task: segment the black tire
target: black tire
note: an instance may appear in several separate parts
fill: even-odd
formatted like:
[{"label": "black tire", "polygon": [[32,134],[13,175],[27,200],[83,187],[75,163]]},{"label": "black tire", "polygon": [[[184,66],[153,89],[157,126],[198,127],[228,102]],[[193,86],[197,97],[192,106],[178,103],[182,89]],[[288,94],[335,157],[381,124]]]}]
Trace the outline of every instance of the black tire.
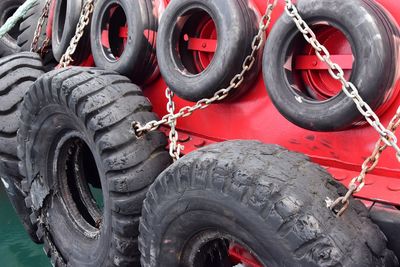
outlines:
[{"label": "black tire", "polygon": [[[197,101],[203,98],[213,96],[216,91],[229,85],[232,78],[242,70],[242,64],[251,51],[251,43],[258,30],[258,21],[256,12],[248,6],[248,2],[241,0],[229,1],[219,0],[213,1],[191,0],[183,0],[181,1],[171,1],[161,19],[157,45],[157,55],[160,71],[168,86],[180,97],[190,101]],[[196,37],[199,33],[193,30],[198,27],[198,22],[210,17],[216,26],[218,39],[217,49],[209,65],[200,72],[195,68],[197,59],[188,52],[188,43],[184,39],[185,34]],[[245,81],[240,87],[242,91],[250,86],[259,72],[259,64],[255,64],[250,73],[246,76]]]},{"label": "black tire", "polygon": [[21,186],[22,177],[18,170],[18,166],[19,160],[17,154],[17,134],[19,122],[21,103],[26,92],[36,79],[44,73],[42,63],[40,57],[36,53],[23,52],[0,59],[0,176],[5,180],[7,185],[5,187],[11,202],[20,218],[26,230],[34,242],[38,242],[36,235],[36,227],[31,224],[29,216],[31,212],[25,205],[25,200],[26,194],[22,191]]},{"label": "black tire", "polygon": [[[135,139],[129,131],[131,121],[138,121],[142,123],[157,118],[151,111],[151,105],[139,88],[120,75],[96,69],[78,67],[53,71],[43,76],[33,85],[24,100],[21,118],[21,128],[18,135],[19,145],[18,150],[22,163],[20,168],[25,177],[23,188],[30,192],[26,200],[35,212],[31,216],[38,225],[38,238],[43,240],[45,244],[44,249],[56,264],[66,264],[70,266],[139,266],[139,252],[137,246],[138,225],[143,200],[149,186],[161,171],[170,164],[170,158],[164,147],[167,143],[164,134],[157,131],[150,133],[139,139]],[[96,202],[88,185],[102,190],[104,205],[101,211],[101,202]]]},{"label": "black tire", "polygon": [[[346,1],[347,2],[326,0],[298,0],[298,9],[304,20],[311,25],[323,21],[340,30],[350,42],[355,59],[350,80],[358,89],[363,99],[375,110],[381,106],[391,94],[390,90],[394,82],[397,58],[394,54],[395,40],[399,31],[388,34],[385,24],[376,12],[364,0]],[[298,90],[305,85],[299,85],[293,71],[286,67],[287,61],[296,49],[301,49],[302,45],[293,45],[303,39],[292,19],[285,13],[274,26],[268,38],[264,53],[263,66],[264,80],[266,84],[268,93],[277,109],[291,122],[306,129],[317,131],[328,131],[343,130],[360,123],[362,116],[353,101],[342,92],[335,96],[323,101],[317,100],[305,92]],[[368,16],[372,20],[364,20]],[[378,35],[382,38],[374,38]]]},{"label": "black tire", "polygon": [[[82,0],[60,0],[56,1],[54,9],[54,16],[52,28],[52,49],[54,57],[58,62],[67,49],[69,45],[71,40],[75,33],[77,24],[79,20],[81,11],[84,1]],[[90,49],[87,48],[90,47],[90,42],[89,33],[90,25],[88,25],[85,32],[80,41],[78,45],[78,48],[73,55],[74,64],[78,64],[84,60],[87,59],[90,54]]]},{"label": "black tire", "polygon": [[[20,47],[22,51],[30,51],[32,42],[33,40],[35,31],[44,6],[46,1],[47,0],[39,0],[26,14],[22,19],[20,26],[20,33],[17,39],[17,43]],[[53,69],[57,64],[53,56],[51,49],[51,44],[48,44],[50,48],[46,54],[43,59],[43,64],[46,72]],[[46,25],[44,28],[39,39],[39,47],[43,41],[46,37]]]},{"label": "black tire", "polygon": [[[130,78],[135,83],[141,85],[149,81],[157,70],[156,51],[155,52],[158,23],[158,7],[152,6],[155,1],[147,0],[134,1],[126,0],[99,0],[96,4],[93,16],[93,22],[91,28],[91,46],[93,56],[96,66],[108,70],[115,71]],[[126,24],[128,28],[126,43],[124,48],[123,39],[119,35],[120,28]],[[108,39],[108,44],[105,44],[104,38]]]},{"label": "black tire", "polygon": [[[320,166],[309,161],[306,156],[288,151],[276,145],[267,145],[253,141],[231,141],[210,146],[187,155],[172,165],[160,175],[150,189],[144,202],[140,228],[139,247],[142,254],[142,266],[234,266],[217,264],[219,259],[225,259],[224,252],[213,245],[207,255],[197,257],[193,255],[204,249],[199,244],[222,238],[232,239],[249,249],[258,259],[263,266],[398,266],[398,262],[393,252],[386,248],[386,238],[376,225],[367,218],[367,210],[360,201],[351,200],[351,206],[339,220],[326,206],[326,198],[335,199],[346,192],[345,188],[333,180],[331,176]],[[205,260],[210,260],[207,265],[201,265]],[[217,233],[212,240],[212,233]]]},{"label": "black tire", "polygon": [[[17,23],[10,32],[6,34],[3,38],[0,39],[0,57],[2,57],[16,53],[20,51],[20,48],[17,43],[17,38],[19,34],[19,23]],[[21,5],[26,1],[23,0],[2,0],[0,3],[0,26],[3,26],[7,19],[13,15],[13,14],[18,8]]]}]

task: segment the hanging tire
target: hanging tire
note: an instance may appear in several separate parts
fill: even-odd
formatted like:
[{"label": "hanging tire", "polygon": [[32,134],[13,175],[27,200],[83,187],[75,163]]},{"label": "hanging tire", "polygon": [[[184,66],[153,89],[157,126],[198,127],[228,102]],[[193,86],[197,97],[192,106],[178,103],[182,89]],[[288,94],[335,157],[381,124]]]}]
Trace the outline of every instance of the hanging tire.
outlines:
[{"label": "hanging tire", "polygon": [[29,217],[30,213],[30,209],[26,208],[24,199],[26,195],[21,188],[22,177],[18,170],[19,160],[17,154],[17,133],[19,125],[19,120],[21,103],[26,92],[36,79],[44,73],[42,63],[40,58],[36,53],[23,52],[0,59],[0,175],[11,202],[23,225],[33,241],[38,242],[36,235],[36,227],[32,225]]},{"label": "hanging tire", "polygon": [[54,71],[42,76],[31,88],[24,100],[21,118],[22,122],[18,137],[19,144],[18,151],[22,161],[21,170],[26,177],[22,186],[29,193],[26,202],[35,210],[31,216],[38,225],[38,238],[43,240],[45,244],[44,249],[56,264],[62,263],[72,266],[139,266],[139,253],[137,247],[138,224],[142,203],[148,187],[162,170],[170,164],[169,154],[164,148],[167,144],[164,134],[157,131],[150,133],[139,139],[135,139],[129,131],[132,121],[146,122],[157,118],[151,111],[151,105],[138,87],[130,83],[128,79],[114,73],[96,69],[76,67]]},{"label": "hanging tire", "polygon": [[172,165],[160,175],[150,189],[144,202],[140,228],[139,246],[142,254],[142,266],[234,266],[242,264],[246,266],[397,266],[398,262],[393,252],[386,248],[386,238],[376,225],[367,218],[367,210],[360,201],[351,200],[351,206],[341,218],[337,219],[334,213],[325,206],[327,197],[333,200],[346,192],[345,188],[334,180],[322,167],[310,162],[306,156],[288,151],[276,145],[267,145],[253,141],[232,141],[209,146],[187,155]]},{"label": "hanging tire", "polygon": [[[0,39],[0,57],[2,57],[16,53],[20,51],[20,48],[17,43],[17,38],[19,34],[19,23],[17,23],[4,37]],[[18,8],[20,6],[26,1],[22,0],[2,0],[0,3],[0,26],[3,26],[7,19],[11,17]]]},{"label": "hanging tire", "polygon": [[[96,4],[93,16],[93,22],[91,28],[91,44],[93,56],[96,66],[108,70],[115,71],[130,78],[134,83],[142,85],[150,80],[158,70],[157,65],[155,48],[159,17],[162,1],[140,0],[141,1],[118,0],[113,1],[105,0],[99,0]],[[159,3],[161,6],[154,6],[155,2]]]},{"label": "hanging tire", "polygon": [[[66,0],[60,0],[56,1],[54,9],[54,16],[52,30],[52,49],[54,57],[58,62],[66,51],[69,45],[72,38],[75,34],[76,29],[80,16],[81,11],[84,1],[82,0],[72,0],[74,1]],[[74,64],[78,64],[82,62],[89,57],[90,53],[90,49],[87,48],[90,47],[90,40],[89,33],[90,25],[88,25],[87,28],[78,45],[78,48],[73,55]]]},{"label": "hanging tire", "polygon": [[[171,1],[162,17],[158,34],[157,55],[161,74],[169,87],[180,97],[190,101],[197,101],[203,98],[213,96],[215,92],[222,88],[229,86],[231,79],[242,70],[242,65],[245,59],[250,53],[252,48],[251,43],[258,30],[258,14],[251,7],[248,1],[229,1],[219,0],[213,1],[185,0],[183,1]],[[245,78],[245,82],[240,87],[242,91],[250,86],[259,72],[259,64],[256,64]],[[195,41],[202,41],[201,47],[195,46]]]},{"label": "hanging tire", "polygon": [[[17,39],[17,43],[19,47],[20,47],[22,51],[31,51],[31,46],[34,36],[35,31],[44,6],[46,1],[47,0],[38,0],[33,6],[25,15],[22,19],[19,28],[20,33]],[[43,59],[43,64],[46,72],[53,69],[57,64],[53,56],[51,49],[46,53]],[[45,26],[42,30],[38,43],[39,47],[46,38],[46,31]],[[48,45],[51,48],[51,44]]]},{"label": "hanging tire", "polygon": [[[285,13],[274,26],[269,36],[264,50],[263,71],[268,93],[277,109],[290,121],[299,126],[313,131],[332,131],[346,129],[360,123],[362,116],[353,101],[341,91],[341,84],[330,77],[327,70],[317,70],[311,73],[311,81],[318,80],[310,85],[298,70],[299,56],[309,55],[305,48],[310,50],[310,56],[315,58],[314,66],[318,66],[319,62],[315,55],[315,51],[307,44],[290,17]],[[348,1],[344,4],[342,1],[318,0],[299,0],[298,5],[299,12],[304,20],[309,23],[323,43],[331,47],[331,54],[335,55],[335,51],[340,54],[341,43],[345,43],[349,50],[350,66],[345,75],[359,90],[360,96],[370,105],[372,109],[377,110],[392,94],[391,88],[394,83],[397,58],[394,41],[400,36],[397,27],[391,27],[396,32],[387,32],[388,30],[378,13],[363,0]],[[326,33],[326,29],[335,33]],[[326,83],[320,86],[321,81]],[[332,88],[331,83],[336,83]],[[320,76],[326,76],[321,80]]]}]

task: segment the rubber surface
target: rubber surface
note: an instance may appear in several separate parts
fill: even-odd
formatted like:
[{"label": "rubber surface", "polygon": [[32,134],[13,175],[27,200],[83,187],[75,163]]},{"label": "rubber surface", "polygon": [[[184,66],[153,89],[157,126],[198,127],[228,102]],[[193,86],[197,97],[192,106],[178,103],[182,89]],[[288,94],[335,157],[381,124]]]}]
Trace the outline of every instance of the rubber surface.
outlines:
[{"label": "rubber surface", "polygon": [[[57,266],[69,265],[74,266],[139,266],[139,252],[137,248],[138,226],[142,203],[149,186],[161,171],[169,165],[171,160],[165,148],[167,144],[164,134],[157,131],[150,133],[139,139],[135,139],[129,131],[132,121],[146,122],[157,118],[151,111],[151,105],[138,87],[133,84],[126,78],[115,73],[97,69],[73,67],[49,72],[37,81],[24,99],[21,118],[22,122],[18,137],[19,143],[18,151],[23,163],[20,168],[25,177],[23,187],[29,194],[25,201],[33,208],[32,219],[39,224],[37,236],[45,242],[44,250]],[[69,206],[75,194],[66,195],[62,188],[72,173],[82,167],[75,167],[70,170],[56,169],[54,173],[48,170],[50,166],[61,166],[62,158],[58,159],[64,149],[59,146],[71,136],[79,137],[86,145],[94,160],[85,163],[94,167],[86,178],[90,180],[98,172],[100,179],[104,204],[102,216],[96,223],[96,227],[83,227],[84,214],[80,215],[75,210],[79,203]],[[65,179],[60,177],[62,172],[68,173]],[[67,155],[76,153],[71,150]]]},{"label": "rubber surface", "polygon": [[[161,73],[168,86],[180,97],[190,101],[197,101],[203,98],[212,96],[217,91],[228,86],[232,78],[237,74],[241,72],[244,59],[250,54],[252,41],[258,30],[257,14],[249,7],[247,1],[239,0],[230,1],[220,0],[213,1],[191,0],[183,0],[181,1],[171,1],[162,17],[158,34],[157,51],[157,56]],[[187,18],[200,11],[199,10],[205,11],[213,20],[217,28],[218,42],[217,49],[211,62],[205,70],[198,74],[194,74],[184,65],[176,47],[185,48],[185,46],[180,43],[184,33],[181,24],[185,22]],[[258,64],[255,65],[240,88],[244,90],[250,86],[259,72]]]},{"label": "rubber surface", "polygon": [[[18,25],[15,30],[13,30],[8,34],[7,34],[2,38],[0,40],[0,57],[2,57],[16,53],[20,51],[20,48],[17,43],[16,37],[19,34]],[[23,0],[2,0],[0,3],[0,26],[1,26],[5,23],[8,18],[7,15],[12,15],[11,11],[18,8],[21,5],[26,1]]]},{"label": "rubber surface", "polygon": [[398,266],[398,262],[392,251],[386,249],[386,239],[378,227],[367,218],[367,210],[361,202],[352,199],[350,207],[343,216],[338,219],[327,207],[326,198],[333,200],[345,193],[346,189],[329,175],[324,168],[309,161],[307,157],[275,145],[268,145],[253,141],[230,141],[209,146],[189,154],[172,165],[159,176],[148,192],[143,207],[143,213],[140,223],[139,247],[142,254],[142,266],[180,266],[188,240],[194,236],[201,240],[202,231],[213,230],[230,235],[241,241],[254,252],[265,266]]},{"label": "rubber surface", "polygon": [[[21,48],[22,51],[30,51],[32,42],[34,37],[34,35],[39,18],[41,15],[43,8],[45,4],[46,0],[39,0],[26,14],[20,24],[20,34],[17,39],[17,43]],[[54,68],[55,65],[57,64],[53,56],[51,49],[51,44],[50,42],[48,51],[43,59],[43,64],[46,72]],[[46,26],[43,27],[41,35],[39,39],[39,48],[46,36]]]},{"label": "rubber surface", "polygon": [[[348,1],[345,3],[327,0],[298,0],[298,9],[304,20],[308,23],[326,22],[343,32],[351,44],[355,60],[350,80],[357,87],[362,98],[375,110],[380,107],[391,94],[391,88],[394,83],[397,57],[394,51],[394,42],[399,32],[387,32],[388,28],[375,10],[363,0]],[[295,40],[302,37],[292,19],[285,13],[274,26],[268,38],[264,53],[263,66],[264,80],[266,84],[268,93],[278,110],[291,122],[306,129],[318,131],[331,131],[347,129],[357,124],[363,118],[353,101],[342,92],[338,95],[325,101],[317,101],[296,89],[296,82],[291,70],[286,63],[287,58],[294,49]]]},{"label": "rubber surface", "polygon": [[44,73],[42,63],[40,57],[36,53],[22,52],[0,59],[0,177],[5,180],[7,185],[5,187],[9,197],[27,232],[35,242],[39,242],[35,235],[36,229],[31,223],[29,218],[30,210],[26,208],[24,199],[26,195],[21,188],[21,183],[22,177],[18,170],[18,166],[19,160],[17,154],[17,133],[19,126],[19,122],[21,103],[25,94],[38,77]]},{"label": "rubber surface", "polygon": [[[155,5],[157,1],[145,0],[136,1],[124,0],[116,0],[112,1],[104,0],[99,0],[96,4],[93,16],[93,22],[91,26],[91,46],[93,56],[96,66],[105,69],[115,71],[130,78],[135,83],[141,85],[151,80],[158,71],[156,57],[155,44],[157,37],[159,15],[159,7]],[[109,8],[114,4],[121,6],[124,12],[128,29],[126,45],[122,54],[118,59],[112,54],[111,50],[102,43],[103,30],[102,29],[108,22],[106,18]],[[113,38],[119,38],[118,33],[119,29],[115,29]]]},{"label": "rubber surface", "polygon": [[[79,20],[81,11],[84,1],[82,0],[62,0],[56,1],[55,6],[53,23],[52,30],[52,49],[54,57],[58,62],[67,49],[69,45],[71,40],[75,33],[77,24]],[[81,62],[87,58],[90,54],[90,49],[87,48],[90,47],[90,39],[89,35],[90,23],[86,29],[86,30],[79,43],[77,49],[73,55],[74,64]]]}]

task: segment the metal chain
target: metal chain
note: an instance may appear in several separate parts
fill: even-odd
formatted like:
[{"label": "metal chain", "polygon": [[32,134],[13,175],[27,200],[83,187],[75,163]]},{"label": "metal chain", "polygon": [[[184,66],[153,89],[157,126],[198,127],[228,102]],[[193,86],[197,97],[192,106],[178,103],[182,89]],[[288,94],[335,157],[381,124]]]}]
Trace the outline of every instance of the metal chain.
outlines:
[{"label": "metal chain", "polygon": [[[169,122],[170,127],[169,138],[170,142],[169,153],[170,155],[173,159],[175,161],[179,159],[181,154],[181,151],[184,150],[184,146],[178,143],[178,133],[176,130],[176,119],[174,119]],[[166,96],[168,100],[167,106],[167,110],[169,114],[173,116],[175,111],[175,104],[173,100],[174,94],[168,87],[166,90]]]},{"label": "metal chain", "polygon": [[131,131],[136,137],[140,137],[147,133],[158,129],[161,125],[168,124],[180,118],[188,117],[197,110],[204,109],[211,105],[213,103],[225,99],[231,91],[238,88],[243,83],[245,74],[252,69],[256,61],[256,55],[262,46],[264,41],[264,34],[270,25],[272,13],[276,5],[278,0],[273,0],[273,4],[268,1],[268,5],[265,13],[262,17],[259,23],[259,29],[257,34],[252,41],[252,51],[245,59],[242,65],[242,71],[233,77],[228,87],[218,90],[213,97],[202,99],[192,106],[186,106],[182,108],[176,113],[169,113],[162,117],[162,119],[158,121],[151,121],[144,125],[142,125],[136,121],[132,122]]},{"label": "metal chain", "polygon": [[93,13],[94,7],[94,0],[87,0],[84,5],[81,12],[79,21],[77,25],[75,34],[71,40],[69,46],[63,56],[61,57],[59,66],[63,68],[69,66],[73,61],[72,56],[75,52],[79,42],[83,35],[86,27],[90,22],[90,18],[92,13]]},{"label": "metal chain", "polygon": [[[31,42],[31,47],[30,51],[33,52],[37,52],[38,50],[38,44],[44,23],[45,23],[48,17],[51,3],[52,0],[46,0],[45,4],[42,10],[41,16],[39,18],[38,23],[36,27],[32,43]],[[43,42],[42,46],[41,49],[44,47],[43,44],[45,44],[47,37]]]},{"label": "metal chain", "polygon": [[[356,193],[360,192],[365,185],[365,179],[366,175],[375,169],[383,152],[389,146],[381,137],[375,145],[375,147],[371,155],[364,161],[362,165],[362,169],[360,173],[357,177],[353,178],[350,183],[349,188],[345,196],[337,198],[335,201],[330,204],[330,209],[333,210],[340,205],[341,207],[337,212],[337,216],[339,217],[345,212],[349,205],[349,200],[352,195]],[[400,125],[400,106],[395,115],[390,122],[388,126],[388,130],[395,133],[397,129]]]},{"label": "metal chain", "polygon": [[42,57],[42,59],[47,52],[48,52],[48,48],[51,40],[50,37],[46,36],[46,37],[43,41],[41,46],[38,51],[39,53]]},{"label": "metal chain", "polygon": [[342,205],[341,209],[338,211],[337,216],[341,216],[349,205],[349,199],[351,195],[358,192],[364,187],[366,174],[372,171],[377,165],[382,152],[388,147],[393,147],[396,151],[397,158],[400,162],[400,149],[397,143],[397,138],[394,133],[400,123],[399,117],[400,115],[400,107],[396,114],[391,121],[387,129],[384,127],[376,113],[372,109],[361,97],[358,90],[354,84],[345,79],[343,69],[336,63],[331,60],[331,56],[327,48],[318,41],[315,34],[308,25],[301,17],[296,7],[291,0],[285,0],[286,4],[285,9],[286,13],[292,18],[300,32],[303,34],[305,40],[312,45],[319,60],[326,63],[328,66],[328,71],[332,78],[341,82],[342,86],[342,91],[350,98],[354,101],[359,111],[365,118],[368,123],[379,133],[380,137],[371,156],[367,158],[363,164],[361,173],[350,182],[348,191],[344,197],[341,197],[336,200],[330,205],[330,209],[334,210],[338,205]]}]

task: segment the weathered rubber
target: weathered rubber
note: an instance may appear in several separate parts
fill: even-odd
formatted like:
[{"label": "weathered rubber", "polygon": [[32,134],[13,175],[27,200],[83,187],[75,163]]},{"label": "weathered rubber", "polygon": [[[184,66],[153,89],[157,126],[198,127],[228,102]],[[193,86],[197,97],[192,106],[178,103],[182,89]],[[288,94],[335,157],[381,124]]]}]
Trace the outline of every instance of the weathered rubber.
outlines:
[{"label": "weathered rubber", "polygon": [[[137,246],[138,225],[143,200],[149,186],[161,171],[169,165],[171,160],[165,148],[167,142],[163,133],[155,131],[137,140],[129,131],[131,122],[138,121],[142,123],[157,118],[151,111],[151,105],[147,98],[143,96],[141,90],[127,79],[115,73],[92,68],[73,67],[49,72],[37,81],[26,96],[23,105],[21,118],[22,122],[18,137],[19,143],[18,151],[23,163],[20,168],[25,177],[23,188],[29,192],[26,202],[31,205],[34,211],[31,217],[36,223],[40,222],[37,234],[45,243],[44,249],[56,266],[68,265],[75,266],[139,266],[139,252]],[[103,219],[99,236],[91,238],[62,227],[71,220],[64,216],[65,212],[52,208],[58,197],[54,179],[46,174],[47,167],[46,160],[51,161],[51,156],[45,157],[42,151],[55,151],[48,145],[58,141],[53,133],[57,131],[58,138],[67,135],[70,127],[75,127],[86,139],[95,159],[100,174],[104,200]],[[41,124],[42,119],[57,120],[56,127],[47,127]],[[101,249],[101,253],[90,246],[71,246],[71,244],[90,244]],[[67,124],[63,118],[70,118],[75,124]],[[55,139],[47,141],[39,141],[40,137],[46,139]],[[40,113],[47,108],[48,112]],[[61,217],[63,221],[57,221]],[[63,231],[68,234],[62,235]]]},{"label": "weathered rubber", "polygon": [[[20,24],[20,33],[17,39],[17,43],[19,47],[20,47],[22,51],[30,51],[32,42],[34,37],[35,30],[42,12],[43,8],[45,4],[46,0],[39,0],[26,14],[22,20]],[[51,42],[49,45],[48,51],[43,59],[43,63],[46,71],[53,69],[56,64],[56,62],[53,56],[51,49]],[[40,46],[46,37],[46,32],[45,27],[42,31],[38,42]]]},{"label": "weathered rubber", "polygon": [[[9,33],[5,34],[3,38],[0,38],[0,57],[2,57],[16,53],[20,51],[20,47],[17,45],[17,41],[14,37],[19,34],[18,30],[18,26],[15,26],[15,27],[17,31],[13,31],[14,27],[13,28]],[[7,12],[9,12],[13,9],[17,8],[24,3],[24,0],[4,0],[0,1],[0,26],[3,26],[8,18],[6,16]]]},{"label": "weathered rubber", "polygon": [[[172,91],[182,98],[191,101],[197,101],[204,98],[213,96],[216,91],[222,88],[226,88],[235,75],[241,72],[243,62],[250,53],[252,48],[251,43],[258,30],[258,16],[247,1],[242,0],[226,1],[221,0],[211,1],[191,0],[171,1],[162,17],[158,33],[157,50],[157,57],[159,64],[160,71],[165,81]],[[218,29],[218,47],[209,66],[199,74],[193,74],[182,62],[183,60],[179,54],[177,47],[181,46],[179,37],[183,32],[182,25],[191,15],[184,15],[200,9],[206,10],[213,19]],[[254,82],[259,72],[260,68],[259,53],[256,57],[255,65],[247,75],[245,80],[235,92],[245,92]]]},{"label": "weathered rubber", "polygon": [[[112,2],[106,0],[98,0],[95,7],[91,27],[91,40],[90,40],[93,57],[97,67],[115,71],[130,78],[135,83],[141,85],[151,82],[158,74],[158,67],[156,57],[156,44],[158,25],[158,17],[161,16],[159,9],[162,1],[140,0],[142,1],[116,0]],[[108,8],[113,4],[117,4],[123,8],[127,20],[128,32],[128,39],[122,55],[117,59],[109,55],[107,48],[103,47],[102,40],[102,23],[106,23]]]},{"label": "weathered rubber", "polygon": [[19,160],[17,156],[17,134],[19,122],[21,103],[25,94],[38,77],[44,73],[42,63],[38,54],[29,52],[22,52],[0,59],[0,175],[5,181],[5,187],[9,197],[26,230],[31,237],[33,241],[38,242],[35,232],[36,228],[31,223],[29,218],[30,210],[26,208],[24,200],[26,195],[21,189],[21,182],[22,178],[18,170],[18,166]]},{"label": "weathered rubber", "polygon": [[[342,217],[338,218],[327,208],[326,198],[333,200],[346,192],[345,188],[331,177],[324,168],[309,161],[309,157],[292,152],[275,145],[267,145],[253,141],[230,141],[209,146],[189,154],[179,160],[162,173],[151,187],[144,203],[140,227],[139,248],[142,254],[142,266],[178,266],[183,253],[179,248],[184,247],[185,236],[191,238],[202,230],[210,228],[230,235],[242,241],[253,250],[265,266],[398,266],[398,262],[393,252],[387,249],[385,237],[377,226],[367,218],[367,210],[361,202],[352,199],[350,207]],[[191,214],[184,220],[178,219],[186,214]],[[204,228],[198,229],[192,226],[200,224]],[[226,229],[235,230],[231,232]]]},{"label": "weathered rubber", "polygon": [[[325,0],[299,0],[297,4],[299,12],[305,21],[311,25],[319,21],[324,21],[335,27],[345,34],[351,45],[355,57],[350,81],[358,88],[360,96],[376,112],[393,94],[393,86],[396,80],[398,46],[395,40],[399,39],[399,31],[384,14],[376,4],[371,8],[369,1],[357,0],[344,2]],[[297,83],[293,74],[286,64],[287,57],[295,50],[294,42],[299,38],[303,39],[290,15],[284,14],[275,24],[269,35],[264,51],[263,66],[263,74],[268,93],[273,103],[283,116],[293,123],[305,129],[316,131],[339,131],[360,125],[364,119],[351,98],[347,97],[345,93],[341,92],[336,96],[324,101],[316,100],[299,90],[303,85]]]}]

